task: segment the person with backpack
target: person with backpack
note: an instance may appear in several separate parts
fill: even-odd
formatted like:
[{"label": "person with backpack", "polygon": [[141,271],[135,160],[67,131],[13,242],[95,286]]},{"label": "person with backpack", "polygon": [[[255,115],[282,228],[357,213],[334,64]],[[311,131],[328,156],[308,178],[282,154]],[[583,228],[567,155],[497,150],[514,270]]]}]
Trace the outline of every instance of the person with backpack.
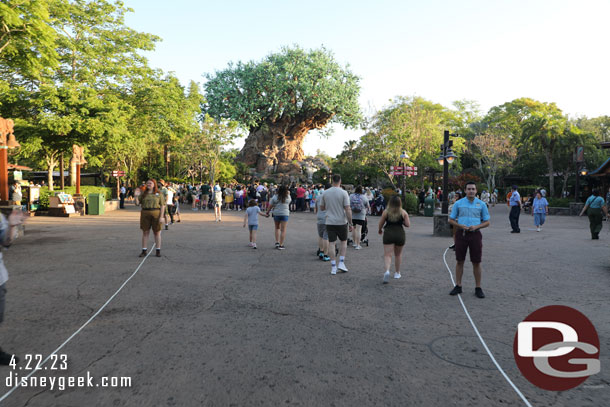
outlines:
[{"label": "person with backpack", "polygon": [[363,189],[360,185],[356,187],[354,194],[350,195],[350,207],[352,211],[352,219],[354,226],[352,233],[353,246],[355,250],[361,250],[362,248],[360,244],[362,228],[364,226],[366,219],[366,215],[371,209],[369,202],[365,195],[363,195]]},{"label": "person with backpack", "polygon": [[587,200],[579,216],[582,216],[586,212],[588,216],[590,224],[591,239],[595,240],[599,239],[599,233],[602,231],[603,221],[602,211],[607,218],[608,212],[604,198],[600,196],[599,191],[595,188],[590,196]]}]

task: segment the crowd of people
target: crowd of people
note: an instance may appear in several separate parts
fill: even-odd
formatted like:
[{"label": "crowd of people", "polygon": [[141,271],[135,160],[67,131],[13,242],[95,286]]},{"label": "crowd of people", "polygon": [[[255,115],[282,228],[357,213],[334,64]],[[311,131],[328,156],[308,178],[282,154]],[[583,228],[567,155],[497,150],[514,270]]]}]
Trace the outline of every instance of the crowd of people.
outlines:
[{"label": "crowd of people", "polygon": [[[191,209],[204,211],[214,209],[216,223],[222,221],[222,210],[244,211],[243,227],[249,226],[249,247],[257,249],[256,237],[259,226],[259,216],[273,217],[276,250],[285,250],[288,224],[291,214],[295,212],[314,212],[317,225],[318,246],[316,254],[320,260],[331,264],[331,274],[348,271],[345,259],[350,242],[354,250],[362,250],[362,244],[368,244],[368,215],[380,214],[378,233],[383,236],[385,270],[382,279],[384,284],[389,284],[391,264],[394,256],[394,279],[400,278],[401,255],[405,242],[405,228],[410,226],[409,214],[403,209],[400,190],[394,190],[387,203],[380,190],[358,186],[349,193],[341,183],[341,176],[335,173],[332,177],[332,185],[309,185],[305,184],[279,185],[256,182],[251,184],[217,184],[178,185],[150,179],[135,192],[136,204],[141,205],[142,250],[140,256],[146,256],[150,229],[155,235],[156,257],[161,255],[161,228],[164,223],[166,230],[175,220],[180,223],[179,212],[180,203],[191,205]],[[456,252],[456,285],[450,294],[455,295],[462,292],[461,282],[466,254],[469,253],[475,277],[475,295],[480,298],[485,297],[481,287],[482,236],[479,230],[490,225],[489,207],[497,204],[498,190],[478,194],[476,183],[468,181],[464,188],[449,192],[448,196],[450,213],[449,222],[453,230],[453,245],[449,246]],[[507,204],[510,208],[509,220],[513,233],[520,233],[519,218],[523,206],[530,207],[537,232],[541,231],[550,207],[544,189],[536,190],[528,201],[521,198],[517,186],[513,185],[507,197]],[[590,218],[592,239],[599,238],[602,214],[608,215],[605,200],[596,191],[587,201],[581,215],[586,212]],[[442,201],[442,190],[404,191],[419,196],[420,205],[428,197]]]}]

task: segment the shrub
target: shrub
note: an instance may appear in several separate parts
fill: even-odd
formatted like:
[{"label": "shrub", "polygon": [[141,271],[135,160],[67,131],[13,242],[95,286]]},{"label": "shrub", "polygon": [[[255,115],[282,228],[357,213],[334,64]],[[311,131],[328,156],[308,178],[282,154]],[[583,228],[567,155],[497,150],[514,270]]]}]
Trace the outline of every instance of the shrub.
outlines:
[{"label": "shrub", "polygon": [[569,207],[570,205],[570,198],[548,198],[549,206],[550,207]]},{"label": "shrub", "polygon": [[403,205],[405,210],[410,214],[418,214],[419,210],[418,200],[417,196],[411,193],[407,193],[405,197],[405,201]]},{"label": "shrub", "polygon": [[[112,188],[107,187],[85,186],[81,186],[81,194],[87,197],[92,193],[103,193],[105,196],[105,200],[112,200]],[[47,209],[49,205],[49,197],[63,191],[58,190],[53,191],[49,191],[47,187],[40,187],[39,209]],[[65,187],[63,192],[71,195],[75,194],[76,187]]]}]

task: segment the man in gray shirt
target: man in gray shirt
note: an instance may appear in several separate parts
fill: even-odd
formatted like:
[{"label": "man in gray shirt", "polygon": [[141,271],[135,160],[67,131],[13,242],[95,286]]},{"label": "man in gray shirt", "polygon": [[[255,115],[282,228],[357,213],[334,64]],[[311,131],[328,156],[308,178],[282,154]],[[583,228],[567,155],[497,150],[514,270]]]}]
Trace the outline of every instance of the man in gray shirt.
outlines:
[{"label": "man in gray shirt", "polygon": [[[332,188],[328,189],[322,194],[321,199],[320,209],[326,212],[326,226],[329,243],[329,252],[331,260],[331,274],[335,275],[338,271],[347,272],[348,270],[344,262],[347,248],[348,228],[348,224],[350,233],[353,227],[352,218],[352,212],[350,207],[349,196],[346,191],[341,188],[341,176],[335,173],[332,177]],[[339,265],[336,264],[335,245],[337,238],[340,240],[339,259]]]}]

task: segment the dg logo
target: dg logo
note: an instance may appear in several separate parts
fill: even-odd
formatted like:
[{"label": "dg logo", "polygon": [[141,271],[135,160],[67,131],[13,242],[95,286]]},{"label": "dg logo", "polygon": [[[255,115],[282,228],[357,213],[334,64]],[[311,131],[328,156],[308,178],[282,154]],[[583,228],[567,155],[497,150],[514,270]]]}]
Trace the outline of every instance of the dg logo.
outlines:
[{"label": "dg logo", "polygon": [[523,375],[533,384],[543,389],[553,391],[564,391],[575,387],[581,384],[590,376],[600,372],[599,350],[600,346],[598,335],[593,325],[585,315],[575,309],[565,306],[554,305],[541,308],[530,314],[523,322],[519,323],[513,346],[514,354],[517,365]]}]

